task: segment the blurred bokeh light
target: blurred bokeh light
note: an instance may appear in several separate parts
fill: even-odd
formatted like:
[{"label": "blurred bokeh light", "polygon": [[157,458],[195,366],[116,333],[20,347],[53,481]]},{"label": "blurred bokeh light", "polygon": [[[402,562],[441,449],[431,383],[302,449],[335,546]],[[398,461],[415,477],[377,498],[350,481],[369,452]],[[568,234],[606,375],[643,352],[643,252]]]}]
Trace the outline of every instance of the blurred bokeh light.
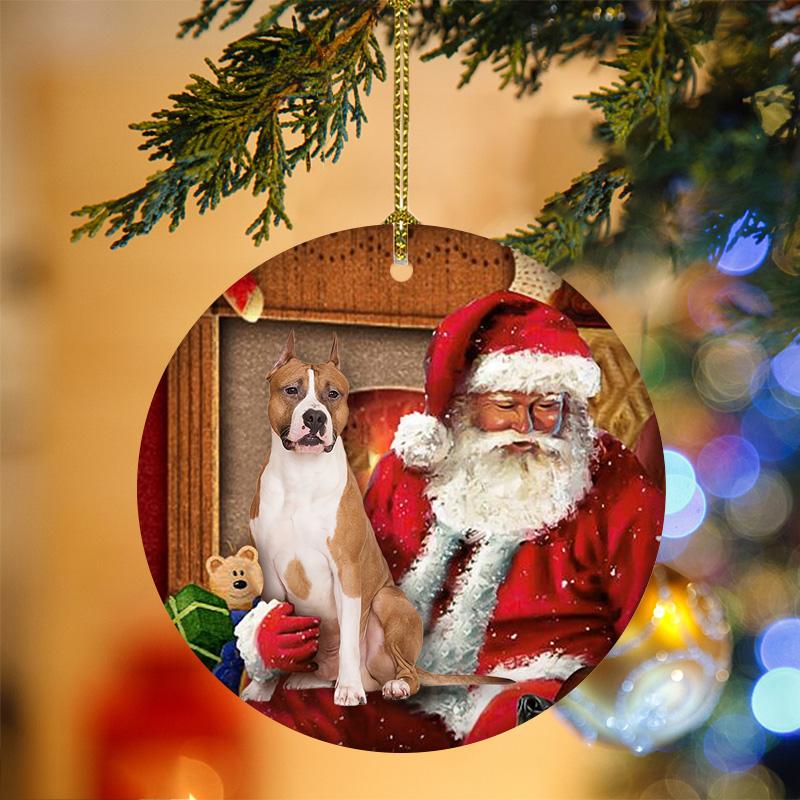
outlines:
[{"label": "blurred bokeh light", "polygon": [[760,724],[766,729],[780,734],[791,733],[800,729],[800,670],[789,667],[779,667],[769,671],[759,679],[753,690],[752,699],[753,714]]},{"label": "blurred bokeh light", "polygon": [[756,450],[760,459],[770,462],[780,461],[793,455],[800,446],[800,416],[793,414],[785,418],[777,418],[773,416],[766,416],[758,407],[750,407],[741,417],[741,433]]},{"label": "blurred bokeh light", "polygon": [[720,410],[731,411],[741,409],[749,403],[754,376],[766,357],[766,353],[754,338],[741,335],[736,335],[713,339],[702,345],[696,354],[694,362],[694,378],[697,389],[709,405]]},{"label": "blurred bokeh light", "polygon": [[716,517],[709,515],[695,534],[687,538],[668,541],[673,542],[686,543],[670,560],[673,567],[684,574],[691,574],[699,578],[711,579],[719,575],[723,570],[729,557],[728,544],[730,533],[721,521]]},{"label": "blurred bokeh light", "polygon": [[800,670],[800,617],[788,617],[777,620],[768,626],[760,635],[757,645],[757,654],[760,662],[764,668],[768,670],[783,667],[791,667]]},{"label": "blurred bokeh light", "polygon": [[758,763],[766,748],[766,736],[763,730],[750,715],[742,714],[726,714],[716,718],[706,731],[703,743],[704,754],[709,763],[717,769],[724,772],[738,772],[750,769]]},{"label": "blurred bokeh light", "polygon": [[696,478],[694,469],[690,461],[682,454],[666,447],[664,454],[666,485],[666,498],[665,513],[673,514],[685,508],[692,498],[696,489]]},{"label": "blurred bokeh light", "polygon": [[757,540],[770,536],[780,530],[787,521],[792,510],[792,497],[791,488],[786,480],[779,472],[762,470],[752,488],[747,492],[737,497],[729,499],[725,504],[725,515],[731,527],[742,537]]},{"label": "blurred bokeh light", "polygon": [[775,356],[772,360],[772,372],[779,384],[788,392],[796,396],[800,396],[800,336]]},{"label": "blurred bokeh light", "polygon": [[748,274],[756,270],[764,261],[770,249],[771,239],[769,235],[754,233],[744,236],[740,233],[746,224],[758,230],[765,227],[763,222],[757,219],[755,215],[748,211],[731,225],[726,242],[721,251],[713,252],[710,257],[716,261],[716,266],[719,271],[729,275],[740,276]]},{"label": "blurred bokeh light", "polygon": [[738,497],[751,489],[757,480],[760,469],[760,463],[758,453],[751,443],[742,437],[731,435],[725,435],[713,439],[701,450],[696,463],[698,477],[703,487],[718,497],[727,498]]},{"label": "blurred bokeh light", "polygon": [[663,536],[669,539],[682,538],[695,532],[702,523],[706,515],[707,505],[706,497],[701,487],[697,485],[687,505],[677,512],[665,516]]},{"label": "blurred bokeh light", "polygon": [[707,800],[770,800],[774,798],[780,798],[784,796],[782,783],[772,772],[760,765],[745,773],[731,773],[721,775],[709,785]]},{"label": "blurred bokeh light", "polygon": [[733,588],[740,606],[741,624],[746,631],[755,634],[759,633],[764,626],[780,618],[793,613],[797,590],[797,586],[782,568],[778,566],[753,560],[752,565],[746,568],[734,583]]}]

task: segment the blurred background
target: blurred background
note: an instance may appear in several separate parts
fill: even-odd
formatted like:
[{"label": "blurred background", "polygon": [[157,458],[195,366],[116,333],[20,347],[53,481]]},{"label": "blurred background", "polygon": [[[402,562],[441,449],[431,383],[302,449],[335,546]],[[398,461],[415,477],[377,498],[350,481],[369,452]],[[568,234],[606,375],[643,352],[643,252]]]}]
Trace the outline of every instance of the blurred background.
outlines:
[{"label": "blurred background", "polygon": [[[466,749],[401,757],[334,749],[274,724],[235,699],[192,657],[165,614],[144,559],[136,513],[136,474],[140,437],[152,394],[174,349],[204,309],[244,272],[288,247],[332,231],[382,222],[392,202],[391,88],[378,83],[365,104],[369,123],[336,163],[297,173],[289,183],[287,205],[296,227],[278,230],[258,249],[243,232],[261,208],[261,199],[236,194],[204,218],[192,212],[173,235],[162,226],[113,254],[104,238],[69,244],[73,208],[130,190],[153,171],[127,124],[147,118],[233,37],[213,29],[199,40],[175,40],[178,22],[196,12],[197,2],[6,2],[2,13],[2,649],[3,797],[401,797],[796,798],[800,719],[800,514],[795,497],[800,439],[800,346],[768,351],[758,336],[728,320],[731,302],[769,314],[769,305],[747,277],[779,266],[770,237],[739,236],[733,219],[724,249],[676,274],[667,263],[612,276],[586,260],[565,275],[605,315],[644,372],[667,447],[668,516],[660,559],[670,569],[649,610],[651,631],[703,597],[686,581],[708,582],[722,602],[705,608],[718,640],[732,637],[732,662],[709,677],[700,669],[691,691],[714,694],[695,731],[648,753],[607,723],[617,688],[602,682],[582,687],[585,703],[568,717],[551,712],[512,732]],[[495,237],[530,221],[545,199],[599,160],[591,132],[599,117],[572,97],[611,81],[614,72],[579,58],[551,69],[535,97],[518,100],[486,69],[456,92],[461,67],[454,61],[412,62],[411,208],[422,222]]]}]

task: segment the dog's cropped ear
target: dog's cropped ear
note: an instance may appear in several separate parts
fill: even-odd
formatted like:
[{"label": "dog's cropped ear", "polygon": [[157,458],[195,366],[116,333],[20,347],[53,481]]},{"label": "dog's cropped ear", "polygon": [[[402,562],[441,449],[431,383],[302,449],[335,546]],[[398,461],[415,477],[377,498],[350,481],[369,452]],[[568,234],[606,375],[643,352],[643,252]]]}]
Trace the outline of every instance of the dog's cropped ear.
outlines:
[{"label": "dog's cropped ear", "polygon": [[249,545],[245,545],[239,549],[236,555],[247,560],[257,561],[258,555],[257,551],[254,547]]},{"label": "dog's cropped ear", "polygon": [[329,361],[334,364],[334,366],[338,368],[340,366],[339,349],[339,342],[336,333],[334,333]]},{"label": "dog's cropped ear", "polygon": [[266,377],[268,381],[276,371],[294,357],[295,338],[293,328],[289,334],[284,349],[272,368],[268,373]]},{"label": "dog's cropped ear", "polygon": [[218,568],[224,564],[225,559],[218,555],[214,555],[209,557],[206,561],[205,566],[206,570],[209,575],[213,574]]}]

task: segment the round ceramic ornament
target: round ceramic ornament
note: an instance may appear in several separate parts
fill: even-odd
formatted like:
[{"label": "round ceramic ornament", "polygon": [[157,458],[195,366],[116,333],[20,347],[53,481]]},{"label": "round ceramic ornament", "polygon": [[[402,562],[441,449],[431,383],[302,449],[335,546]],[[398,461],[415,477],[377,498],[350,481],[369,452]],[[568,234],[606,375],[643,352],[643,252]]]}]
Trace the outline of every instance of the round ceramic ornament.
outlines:
[{"label": "round ceramic ornament", "polygon": [[416,224],[409,227],[406,252],[414,273],[402,283],[389,275],[397,233],[389,224],[338,232],[300,245],[259,265],[214,301],[181,342],[156,391],[145,428],[140,459],[139,496],[143,541],[153,576],[176,630],[210,674],[262,715],[322,741],[368,750],[410,752],[462,746],[507,731],[551,706],[605,657],[629,622],[650,578],[664,521],[663,458],[657,426],[643,381],[619,339],[585,297],[531,259],[482,236]]}]

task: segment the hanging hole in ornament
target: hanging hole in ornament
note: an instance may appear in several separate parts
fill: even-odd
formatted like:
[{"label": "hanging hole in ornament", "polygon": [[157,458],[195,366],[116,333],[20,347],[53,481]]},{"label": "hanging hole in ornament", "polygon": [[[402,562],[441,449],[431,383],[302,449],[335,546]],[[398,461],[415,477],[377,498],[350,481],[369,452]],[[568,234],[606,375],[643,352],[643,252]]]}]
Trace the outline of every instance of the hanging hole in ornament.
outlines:
[{"label": "hanging hole in ornament", "polygon": [[402,260],[393,260],[390,270],[390,276],[396,281],[400,283],[408,282],[413,274],[413,267],[406,258]]}]

